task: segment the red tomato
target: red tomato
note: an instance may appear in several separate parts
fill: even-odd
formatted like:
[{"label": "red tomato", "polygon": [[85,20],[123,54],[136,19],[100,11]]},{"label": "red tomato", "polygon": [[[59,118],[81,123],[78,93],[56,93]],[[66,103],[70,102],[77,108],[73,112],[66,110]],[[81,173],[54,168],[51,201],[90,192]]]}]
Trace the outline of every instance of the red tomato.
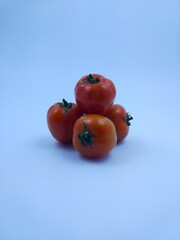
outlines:
[{"label": "red tomato", "polygon": [[110,152],[116,144],[117,143],[117,139],[115,127],[112,121],[106,117],[101,115],[95,114],[89,114],[82,116],[76,121],[74,125],[73,136],[73,145],[76,150],[83,155],[90,158],[98,158],[104,156]]},{"label": "red tomato", "polygon": [[124,107],[118,104],[115,104],[111,106],[111,107],[108,111],[106,115],[114,124],[116,128],[117,138],[117,140],[118,142],[124,140],[128,134],[129,130],[130,122],[133,118],[129,113],[127,113]]},{"label": "red tomato", "polygon": [[75,121],[82,115],[79,109],[75,103],[68,103],[66,100],[62,99],[64,100],[60,103],[57,103],[55,104],[50,107],[47,113],[47,121],[48,127],[53,137],[58,141],[64,144],[72,143],[73,127]]},{"label": "red tomato", "polygon": [[77,83],[75,87],[75,96],[76,102],[79,107],[82,111],[83,113],[88,114],[90,113],[95,114],[105,114],[109,108],[110,108],[114,101],[116,95],[116,91],[114,83],[110,80],[101,75],[97,74],[88,74],[90,75],[83,76]]}]

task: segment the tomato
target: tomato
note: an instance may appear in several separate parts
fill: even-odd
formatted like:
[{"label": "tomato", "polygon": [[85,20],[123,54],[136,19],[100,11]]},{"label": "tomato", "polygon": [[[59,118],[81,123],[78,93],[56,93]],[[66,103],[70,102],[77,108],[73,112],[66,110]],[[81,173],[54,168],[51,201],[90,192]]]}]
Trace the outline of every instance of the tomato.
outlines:
[{"label": "tomato", "polygon": [[82,115],[81,112],[75,103],[68,103],[65,99],[60,103],[56,103],[49,108],[47,114],[47,121],[48,127],[53,137],[58,141],[64,144],[72,143],[73,127],[75,121]]},{"label": "tomato", "polygon": [[116,95],[116,91],[114,83],[109,79],[108,79],[101,75],[97,74],[88,74],[90,75],[83,76],[77,83],[74,90],[76,102],[79,107],[82,111],[83,113],[88,114],[92,113],[93,114],[105,114],[109,108],[110,108],[114,101]]},{"label": "tomato", "polygon": [[117,140],[118,142],[124,140],[128,134],[129,130],[130,122],[133,118],[129,113],[127,113],[124,107],[118,104],[113,104],[111,108],[108,111],[106,115],[114,124],[116,128],[117,138]]},{"label": "tomato", "polygon": [[106,117],[102,115],[96,114],[89,114],[81,116],[78,120],[77,119],[74,125],[73,136],[73,145],[76,150],[83,155],[89,158],[99,158],[104,156],[110,152],[116,144],[117,143],[117,139],[115,127],[112,121]]}]

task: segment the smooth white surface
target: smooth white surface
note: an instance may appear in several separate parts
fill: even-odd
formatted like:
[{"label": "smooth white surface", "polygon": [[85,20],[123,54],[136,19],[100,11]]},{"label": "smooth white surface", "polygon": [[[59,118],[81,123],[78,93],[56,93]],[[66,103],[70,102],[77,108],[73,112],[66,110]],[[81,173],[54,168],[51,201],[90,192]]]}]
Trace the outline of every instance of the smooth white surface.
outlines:
[{"label": "smooth white surface", "polygon": [[[0,1],[0,102],[1,106],[0,133],[0,239],[5,240],[73,240],[172,240],[180,240],[180,163],[179,126],[180,115],[179,78],[179,1],[129,1],[69,1],[44,1]],[[64,98],[70,101],[74,101],[73,89],[78,79],[87,73],[99,73],[113,80],[117,89],[116,103],[124,105],[134,118],[127,140],[117,146],[103,161],[93,162],[84,159],[71,148],[65,148],[56,143],[50,135],[46,123],[46,113],[50,105]]]}]

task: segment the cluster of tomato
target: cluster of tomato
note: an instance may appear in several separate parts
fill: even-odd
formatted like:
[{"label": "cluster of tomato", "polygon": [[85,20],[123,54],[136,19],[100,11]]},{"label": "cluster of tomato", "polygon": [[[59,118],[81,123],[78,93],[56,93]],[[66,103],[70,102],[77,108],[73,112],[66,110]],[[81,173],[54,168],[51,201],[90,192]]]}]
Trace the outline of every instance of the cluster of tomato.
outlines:
[{"label": "cluster of tomato", "polygon": [[114,104],[114,100],[116,96],[116,89],[114,84],[110,79],[98,74],[91,74],[81,77],[75,87],[74,91],[76,103],[68,103],[65,99],[53,105],[48,109],[47,116],[47,121],[48,127],[53,137],[62,144],[72,144],[77,151],[83,155],[90,158],[99,158],[109,153],[115,146],[119,142],[125,139],[129,131],[130,121],[134,118],[128,113],[127,113],[124,107],[118,104]]}]

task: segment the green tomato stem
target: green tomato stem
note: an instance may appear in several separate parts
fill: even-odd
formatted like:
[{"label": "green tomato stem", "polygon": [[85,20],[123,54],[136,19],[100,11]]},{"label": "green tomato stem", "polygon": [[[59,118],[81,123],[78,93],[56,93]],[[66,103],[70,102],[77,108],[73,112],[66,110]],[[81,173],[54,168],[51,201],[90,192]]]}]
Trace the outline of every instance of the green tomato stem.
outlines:
[{"label": "green tomato stem", "polygon": [[92,74],[89,74],[86,78],[82,80],[83,83],[87,82],[88,83],[94,84],[100,82],[100,78],[95,77],[94,78]]},{"label": "green tomato stem", "polygon": [[65,111],[65,116],[67,114],[68,110],[72,107],[72,103],[68,103],[65,99],[62,99],[62,102],[58,103]]},{"label": "green tomato stem", "polygon": [[81,141],[81,145],[84,146],[88,146],[89,144],[92,149],[92,145],[94,141],[94,136],[90,133],[89,132],[85,123],[84,124],[84,120],[82,120],[82,124],[84,129],[83,132],[79,133],[78,136],[79,140]]},{"label": "green tomato stem", "polygon": [[126,115],[124,119],[124,120],[129,127],[131,125],[130,121],[134,119],[133,118],[129,113],[126,113]]}]

